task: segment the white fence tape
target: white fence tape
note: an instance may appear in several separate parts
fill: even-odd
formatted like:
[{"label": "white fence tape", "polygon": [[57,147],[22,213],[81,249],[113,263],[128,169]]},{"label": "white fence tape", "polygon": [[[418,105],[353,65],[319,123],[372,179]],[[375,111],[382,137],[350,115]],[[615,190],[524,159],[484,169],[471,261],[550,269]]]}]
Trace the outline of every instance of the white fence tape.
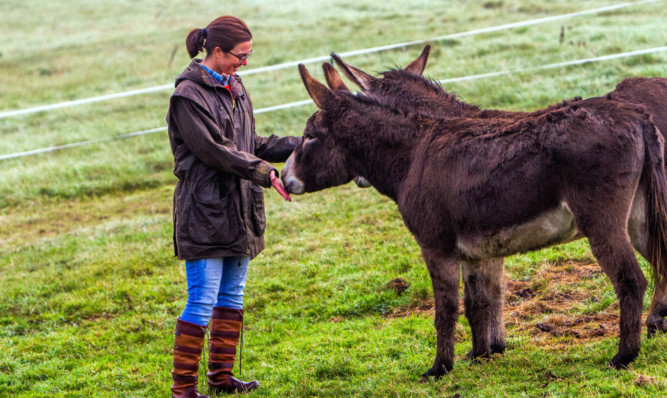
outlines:
[{"label": "white fence tape", "polygon": [[[617,10],[623,8],[662,1],[664,0],[643,0],[629,3],[625,3],[593,9],[513,23],[435,37],[430,39],[420,40],[382,46],[340,53],[340,57],[348,57],[400,48],[437,41],[494,32],[544,23],[580,16]],[[38,106],[19,110],[0,112],[0,119],[45,111],[86,104],[113,99],[161,91],[173,88],[173,84],[167,84],[152,87],[70,101],[47,105]],[[239,75],[248,75],[283,69],[296,66],[301,63],[306,64],[330,60],[330,55],[317,57],[246,70],[239,72]]]},{"label": "white fence tape", "polygon": [[[529,71],[544,70],[604,61],[667,51],[667,46],[659,47],[609,55],[590,58],[557,63],[533,67],[503,71],[439,80],[440,84],[455,82],[465,81],[491,77],[501,76]],[[161,127],[152,129],[140,131],[117,136],[50,147],[4,155],[0,155],[0,161],[3,160],[28,156],[43,153],[52,152],[57,150],[81,146],[119,139],[145,135],[159,132],[166,131],[168,127]],[[312,100],[304,100],[255,110],[253,114],[258,114],[270,112],[307,105],[313,102]]]},{"label": "white fence tape", "polygon": [[79,142],[43,148],[22,152],[14,153],[12,154],[0,155],[0,161],[8,159],[24,157],[39,154],[51,152],[64,149],[71,148],[93,144],[120,139],[166,131],[168,127],[160,127],[157,128],[146,130],[125,134],[117,136]]},{"label": "white fence tape", "polygon": [[539,66],[503,71],[493,72],[482,74],[439,80],[440,84],[478,79],[482,78],[500,76],[524,72],[548,69],[551,69],[596,62],[618,59],[641,55],[663,52],[667,51],[667,46],[659,47],[609,55],[577,60],[563,62]]}]

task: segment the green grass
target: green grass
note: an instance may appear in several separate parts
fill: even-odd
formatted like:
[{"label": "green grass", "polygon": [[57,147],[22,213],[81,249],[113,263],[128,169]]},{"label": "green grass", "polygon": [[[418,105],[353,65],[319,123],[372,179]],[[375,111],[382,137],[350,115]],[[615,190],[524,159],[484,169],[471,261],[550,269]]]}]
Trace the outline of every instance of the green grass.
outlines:
[{"label": "green grass", "polygon": [[[246,296],[247,313],[242,378],[260,380],[262,387],[253,396],[287,397],[330,396],[573,396],[663,396],[667,385],[667,336],[642,341],[642,352],[629,371],[612,371],[605,365],[616,351],[618,340],[614,333],[591,339],[536,334],[535,323],[619,313],[612,287],[602,273],[587,275],[567,284],[556,279],[595,261],[585,241],[507,258],[506,277],[535,291],[534,300],[507,302],[508,351],[483,363],[471,364],[463,358],[471,346],[468,322],[461,316],[457,331],[455,371],[437,382],[418,384],[421,373],[430,367],[435,351],[431,284],[417,245],[404,226],[395,204],[372,189],[360,190],[351,184],[285,202],[267,190],[267,248],[251,265]],[[169,393],[174,321],[183,309],[187,293],[183,265],[173,257],[171,239],[172,157],[165,132],[0,162],[0,396],[35,397],[163,397]],[[202,27],[218,15],[228,13],[242,17],[252,28],[254,52],[249,68],[442,35],[621,3],[590,0],[444,2],[384,0],[275,2],[257,0],[226,3],[204,1],[172,2],[142,1],[110,2],[98,5],[75,1],[55,3],[8,0],[1,3],[0,112],[169,83],[188,63],[183,41],[189,29]],[[666,44],[664,1],[611,12],[434,43],[426,74],[437,79],[535,66],[659,46]],[[531,110],[571,97],[602,95],[626,76],[667,76],[667,54],[660,54],[448,84],[445,88],[482,107]],[[0,120],[0,155],[123,134],[163,126],[170,91],[161,92]],[[295,68],[244,77],[256,109],[308,98]],[[299,135],[314,106],[257,115],[259,134]],[[406,64],[418,55],[422,46],[345,58],[350,63],[373,73]],[[401,296],[386,286],[396,276],[406,280],[410,288]],[[580,298],[559,309],[549,298],[564,293]],[[307,65],[316,78],[323,77],[318,64]],[[550,312],[528,311],[545,302]]]}]

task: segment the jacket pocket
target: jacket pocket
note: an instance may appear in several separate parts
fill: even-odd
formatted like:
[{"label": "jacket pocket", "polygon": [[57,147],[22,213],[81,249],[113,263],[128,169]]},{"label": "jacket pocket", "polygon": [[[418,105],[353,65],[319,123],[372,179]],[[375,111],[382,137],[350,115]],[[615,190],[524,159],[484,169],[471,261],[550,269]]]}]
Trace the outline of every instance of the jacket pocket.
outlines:
[{"label": "jacket pocket", "polygon": [[212,202],[203,200],[192,194],[192,204],[190,211],[188,222],[188,231],[193,242],[197,244],[212,245],[220,245],[222,246],[234,243],[237,239],[240,233],[239,218],[237,214],[238,208],[235,204],[233,196],[227,195],[220,199]]},{"label": "jacket pocket", "polygon": [[262,188],[251,183],[252,203],[252,217],[251,215],[253,231],[257,237],[263,236],[266,226],[265,208]]}]

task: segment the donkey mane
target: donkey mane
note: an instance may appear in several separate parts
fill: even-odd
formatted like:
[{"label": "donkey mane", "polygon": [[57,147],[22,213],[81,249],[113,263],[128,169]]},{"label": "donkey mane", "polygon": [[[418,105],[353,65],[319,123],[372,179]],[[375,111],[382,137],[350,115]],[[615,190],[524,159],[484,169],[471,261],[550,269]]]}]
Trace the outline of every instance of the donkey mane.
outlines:
[{"label": "donkey mane", "polygon": [[[583,105],[580,97],[573,98],[534,112],[522,112],[520,118],[502,117],[472,118],[461,115],[452,115],[445,112],[440,115],[422,115],[407,99],[403,105],[398,107],[390,96],[366,95],[358,95],[348,92],[337,92],[345,101],[340,110],[349,111],[348,117],[355,118],[355,122],[362,120],[376,128],[371,130],[381,132],[371,138],[382,139],[393,145],[399,144],[410,146],[414,138],[422,137],[426,134],[445,135],[454,135],[459,138],[484,136],[490,138],[519,133],[528,130],[546,122],[555,122],[569,117]],[[455,99],[456,95],[445,92],[437,83],[402,70],[392,70],[384,74],[397,73],[411,82],[449,98]],[[476,107],[457,100],[458,103],[471,109],[479,109]],[[355,135],[352,139],[354,143],[359,142],[359,136]],[[391,125],[391,130],[381,127]],[[580,118],[585,114],[580,112]]]},{"label": "donkey mane", "polygon": [[[563,108],[582,100],[580,95],[532,112],[485,109],[481,109],[476,105],[467,103],[461,100],[458,94],[446,91],[439,82],[430,78],[414,74],[402,69],[394,69],[381,73],[385,78],[379,79],[378,88],[383,92],[374,96],[391,97],[388,93],[403,94],[409,93],[413,103],[408,101],[398,102],[398,96],[394,95],[392,99],[387,98],[387,103],[398,108],[412,108],[423,116],[434,117],[473,117],[483,119],[515,119],[549,113],[557,109]],[[434,99],[440,100],[437,104],[433,104]]]},{"label": "donkey mane", "polygon": [[399,93],[409,93],[412,101],[424,101],[423,106],[429,105],[432,101],[429,99],[437,98],[441,101],[441,105],[445,103],[459,111],[469,113],[477,112],[481,109],[474,105],[466,103],[460,99],[456,93],[446,91],[439,82],[430,78],[417,75],[403,69],[392,69],[382,73],[383,78],[378,79],[378,84],[385,93],[389,91],[395,91]]},{"label": "donkey mane", "polygon": [[425,89],[433,91],[433,92],[446,98],[451,98],[460,102],[456,93],[450,93],[444,89],[439,81],[429,77],[417,75],[401,68],[394,68],[381,73],[382,77],[388,79],[401,79],[402,81],[409,82],[418,83]]}]

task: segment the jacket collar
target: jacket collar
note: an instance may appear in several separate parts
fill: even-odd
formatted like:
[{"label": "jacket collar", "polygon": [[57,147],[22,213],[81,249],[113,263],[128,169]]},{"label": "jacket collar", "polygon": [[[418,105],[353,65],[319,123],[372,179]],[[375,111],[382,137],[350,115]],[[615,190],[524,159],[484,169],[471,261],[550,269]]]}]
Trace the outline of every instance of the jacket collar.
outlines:
[{"label": "jacket collar", "polygon": [[201,85],[208,86],[214,88],[224,88],[229,90],[233,100],[238,96],[243,96],[243,91],[241,78],[236,74],[233,76],[228,76],[228,88],[219,81],[203,68],[201,64],[202,60],[200,59],[193,59],[189,66],[178,76],[175,82],[175,87],[185,80],[189,80]]}]

